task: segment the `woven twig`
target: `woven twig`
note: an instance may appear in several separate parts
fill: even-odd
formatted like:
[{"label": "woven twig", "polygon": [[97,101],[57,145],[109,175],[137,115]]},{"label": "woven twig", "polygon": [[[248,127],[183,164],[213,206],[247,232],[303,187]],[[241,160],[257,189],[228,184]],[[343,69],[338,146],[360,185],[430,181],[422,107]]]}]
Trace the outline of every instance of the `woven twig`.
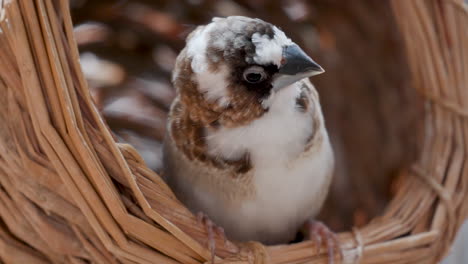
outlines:
[{"label": "woven twig", "polygon": [[[84,263],[88,261],[100,263],[201,263],[211,259],[206,244],[207,233],[194,216],[179,202],[157,174],[147,168],[139,155],[131,146],[117,144],[93,104],[81,70],[67,2],[55,0],[13,0],[0,2],[0,112],[0,233],[0,259],[7,263]],[[468,110],[468,36],[467,32],[468,12],[461,0],[392,0],[394,13],[406,43],[408,60],[413,74],[414,86],[426,99],[424,136],[419,161],[409,170],[402,173],[398,192],[384,213],[362,228],[339,234],[343,255],[342,263],[435,263],[446,253],[459,227],[468,214],[468,167],[466,163],[468,128],[467,114]],[[217,263],[326,263],[326,248],[315,250],[312,242],[266,247],[257,243],[236,245],[217,238]]]}]

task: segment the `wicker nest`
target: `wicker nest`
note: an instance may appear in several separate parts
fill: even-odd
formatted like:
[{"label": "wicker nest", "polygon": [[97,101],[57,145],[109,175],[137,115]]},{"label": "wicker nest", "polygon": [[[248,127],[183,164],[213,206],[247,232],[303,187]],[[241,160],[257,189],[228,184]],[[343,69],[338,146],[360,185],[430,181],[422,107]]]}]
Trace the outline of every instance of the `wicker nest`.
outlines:
[{"label": "wicker nest", "polygon": [[[67,1],[54,0],[11,0],[0,2],[0,137],[0,260],[7,263],[201,263],[212,259],[205,244],[207,233],[191,213],[179,202],[157,174],[147,168],[139,155],[131,146],[117,143],[93,104],[81,70]],[[468,148],[468,59],[466,26],[468,22],[468,11],[462,0],[392,0],[394,13],[405,40],[415,88],[424,98],[424,132],[418,162],[399,176],[398,191],[384,213],[362,228],[339,234],[343,255],[340,259],[343,263],[435,263],[443,257],[468,213],[468,170],[466,159]],[[326,248],[314,249],[312,242],[267,247],[255,242],[236,244],[217,238],[216,263],[326,263]]]}]

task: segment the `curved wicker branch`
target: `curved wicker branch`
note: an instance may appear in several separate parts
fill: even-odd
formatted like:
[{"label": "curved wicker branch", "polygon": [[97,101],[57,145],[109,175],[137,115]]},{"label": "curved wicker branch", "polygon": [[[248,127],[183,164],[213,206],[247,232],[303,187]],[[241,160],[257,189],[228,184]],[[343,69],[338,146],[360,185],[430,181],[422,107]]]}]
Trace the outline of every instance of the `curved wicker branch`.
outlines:
[{"label": "curved wicker branch", "polygon": [[[211,258],[204,244],[207,235],[196,219],[174,196],[158,175],[148,169],[136,151],[128,145],[117,144],[93,103],[81,70],[67,2],[55,0],[13,0],[0,2],[0,117],[0,259],[8,263],[40,263],[59,262],[82,263],[86,260],[102,263],[201,263]],[[392,0],[395,16],[405,40],[415,88],[426,98],[423,142],[419,160],[412,168],[401,173],[398,192],[384,213],[363,228],[340,234],[344,263],[384,263],[435,262],[443,256],[453,240],[457,230],[468,214],[468,176],[468,167],[466,163],[468,128],[468,38],[466,32],[468,11],[461,0]],[[314,253],[312,242],[266,247],[257,243],[234,244],[217,238],[217,263],[326,263],[326,251],[323,247]]]}]

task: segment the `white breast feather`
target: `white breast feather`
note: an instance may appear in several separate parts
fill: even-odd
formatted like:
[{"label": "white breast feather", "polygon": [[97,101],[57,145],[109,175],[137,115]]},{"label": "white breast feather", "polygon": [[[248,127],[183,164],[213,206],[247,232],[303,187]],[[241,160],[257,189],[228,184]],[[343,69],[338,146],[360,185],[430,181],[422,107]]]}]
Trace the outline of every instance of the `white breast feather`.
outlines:
[{"label": "white breast feather", "polygon": [[259,225],[267,226],[271,229],[283,230],[292,221],[297,221],[299,214],[309,217],[316,212],[317,208],[306,208],[306,207],[327,181],[332,165],[332,152],[325,130],[319,131],[324,139],[323,147],[312,155],[301,159],[296,159],[305,150],[305,143],[312,132],[313,126],[312,111],[321,111],[319,106],[309,107],[309,113],[302,113],[295,108],[296,100],[300,93],[299,82],[281,90],[271,99],[269,111],[260,118],[245,126],[231,129],[223,128],[208,134],[206,138],[210,155],[220,155],[226,159],[237,159],[247,151],[249,153],[254,170],[255,199],[244,203],[239,212],[229,212],[235,217],[239,217],[236,223],[240,225],[239,232],[253,232]]}]

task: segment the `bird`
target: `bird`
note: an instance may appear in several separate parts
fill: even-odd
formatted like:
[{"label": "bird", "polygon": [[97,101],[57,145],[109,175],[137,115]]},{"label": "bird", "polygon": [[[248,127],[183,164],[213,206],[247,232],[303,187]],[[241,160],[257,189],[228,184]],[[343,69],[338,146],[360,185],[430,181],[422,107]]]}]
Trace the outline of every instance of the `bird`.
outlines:
[{"label": "bird", "polygon": [[314,218],[320,210],[328,193],[334,169],[334,155],[325,124],[317,91],[308,78],[324,72],[323,68],[309,56],[278,27],[261,19],[239,16],[215,17],[209,24],[199,26],[188,35],[185,46],[177,57],[172,77],[172,83],[176,90],[176,96],[170,108],[163,148],[163,176],[179,200],[194,213],[200,213],[222,229],[231,241],[257,241],[269,245],[289,242],[294,239],[298,231],[305,223],[309,223],[309,229],[319,240],[323,237],[332,245],[336,238],[333,232]]}]

